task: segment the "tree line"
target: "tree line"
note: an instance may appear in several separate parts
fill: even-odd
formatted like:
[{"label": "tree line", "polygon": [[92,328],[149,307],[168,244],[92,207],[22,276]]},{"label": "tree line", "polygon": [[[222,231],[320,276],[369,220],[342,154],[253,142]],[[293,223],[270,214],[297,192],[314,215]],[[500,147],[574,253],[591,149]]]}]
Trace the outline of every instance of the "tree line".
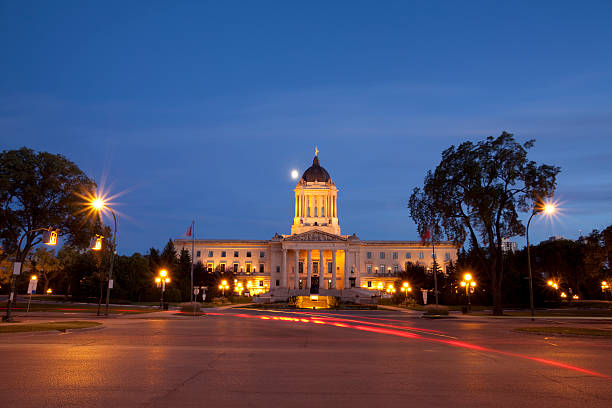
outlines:
[{"label": "tree line", "polygon": [[[536,306],[541,307],[558,305],[562,302],[572,302],[574,294],[579,300],[612,300],[612,293],[600,285],[604,281],[612,283],[612,224],[602,231],[594,230],[588,236],[573,240],[563,239],[551,241],[544,241],[531,247],[532,267],[534,279],[534,295]],[[460,284],[465,274],[470,272],[477,285],[471,297],[472,303],[483,305],[493,305],[493,295],[490,290],[491,280],[488,270],[489,265],[483,262],[475,249],[461,249],[458,254],[457,261],[449,265],[445,271],[437,273],[440,303],[448,305],[460,305],[466,302],[465,290]],[[527,263],[527,252],[524,248],[515,252],[505,252],[502,256],[505,271],[503,283],[502,303],[506,307],[529,307],[529,287]],[[409,282],[413,291],[408,295],[396,292],[393,298],[399,303],[407,298],[412,302],[423,304],[421,289],[429,291],[428,303],[433,303],[434,274],[424,266],[408,263],[405,268],[399,275],[395,286],[399,289],[404,281]],[[556,288],[549,285],[549,281],[558,284]],[[563,292],[567,297],[562,297]]]}]

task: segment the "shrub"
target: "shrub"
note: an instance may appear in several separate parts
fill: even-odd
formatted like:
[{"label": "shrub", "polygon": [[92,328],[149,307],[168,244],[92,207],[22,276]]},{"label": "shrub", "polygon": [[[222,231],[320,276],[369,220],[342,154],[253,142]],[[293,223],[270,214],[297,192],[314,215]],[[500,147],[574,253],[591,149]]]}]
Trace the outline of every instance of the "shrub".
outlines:
[{"label": "shrub", "polygon": [[438,305],[440,306],[432,305],[427,305],[425,308],[425,314],[428,315],[449,315],[448,308],[445,306]]}]

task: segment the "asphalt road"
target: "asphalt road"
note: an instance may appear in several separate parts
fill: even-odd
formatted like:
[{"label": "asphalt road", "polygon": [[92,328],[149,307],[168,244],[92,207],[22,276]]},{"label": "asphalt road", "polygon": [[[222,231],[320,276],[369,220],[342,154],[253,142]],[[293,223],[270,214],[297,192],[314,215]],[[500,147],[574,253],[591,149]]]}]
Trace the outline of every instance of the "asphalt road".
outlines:
[{"label": "asphalt road", "polygon": [[454,319],[429,321],[406,313],[375,311],[367,312],[281,313],[232,309],[194,318],[168,314],[155,316],[139,315],[105,320],[104,329],[66,333],[5,334],[0,336],[0,406],[5,407],[284,407],[374,407],[399,406],[422,407],[612,407],[612,339],[552,337],[512,332],[512,328],[531,324],[528,320]]}]

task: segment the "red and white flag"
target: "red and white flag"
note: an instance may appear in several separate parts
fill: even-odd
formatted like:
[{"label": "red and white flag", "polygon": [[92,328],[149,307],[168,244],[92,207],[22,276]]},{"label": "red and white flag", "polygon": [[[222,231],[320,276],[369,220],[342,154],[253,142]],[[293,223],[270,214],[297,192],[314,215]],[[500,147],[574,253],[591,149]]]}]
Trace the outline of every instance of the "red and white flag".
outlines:
[{"label": "red and white flag", "polygon": [[188,237],[191,237],[193,232],[193,223],[192,223],[189,228],[185,235]]}]

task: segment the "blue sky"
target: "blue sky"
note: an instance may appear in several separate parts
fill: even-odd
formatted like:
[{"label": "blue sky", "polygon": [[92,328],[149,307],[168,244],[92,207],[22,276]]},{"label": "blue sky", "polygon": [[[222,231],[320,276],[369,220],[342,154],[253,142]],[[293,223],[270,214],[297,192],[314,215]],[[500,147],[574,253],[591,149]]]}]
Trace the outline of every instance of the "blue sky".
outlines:
[{"label": "blue sky", "polygon": [[509,131],[520,141],[537,139],[529,157],[539,162],[561,166],[557,192],[564,213],[553,222],[538,220],[530,230],[535,242],[555,234],[571,238],[612,224],[612,52],[612,2],[591,2],[314,2],[21,2],[0,3],[0,148],[7,149],[26,147],[64,154],[99,183],[105,177],[113,192],[125,192],[116,202],[120,212],[118,242],[120,253],[145,252],[183,234],[195,218],[198,238],[237,238],[268,239],[275,233],[289,233],[293,209],[291,169],[305,170],[311,163],[315,145],[320,148],[320,158],[339,188],[339,216],[343,233],[356,233],[361,239],[418,239],[406,206],[411,191],[439,161],[441,152],[451,145]]}]

